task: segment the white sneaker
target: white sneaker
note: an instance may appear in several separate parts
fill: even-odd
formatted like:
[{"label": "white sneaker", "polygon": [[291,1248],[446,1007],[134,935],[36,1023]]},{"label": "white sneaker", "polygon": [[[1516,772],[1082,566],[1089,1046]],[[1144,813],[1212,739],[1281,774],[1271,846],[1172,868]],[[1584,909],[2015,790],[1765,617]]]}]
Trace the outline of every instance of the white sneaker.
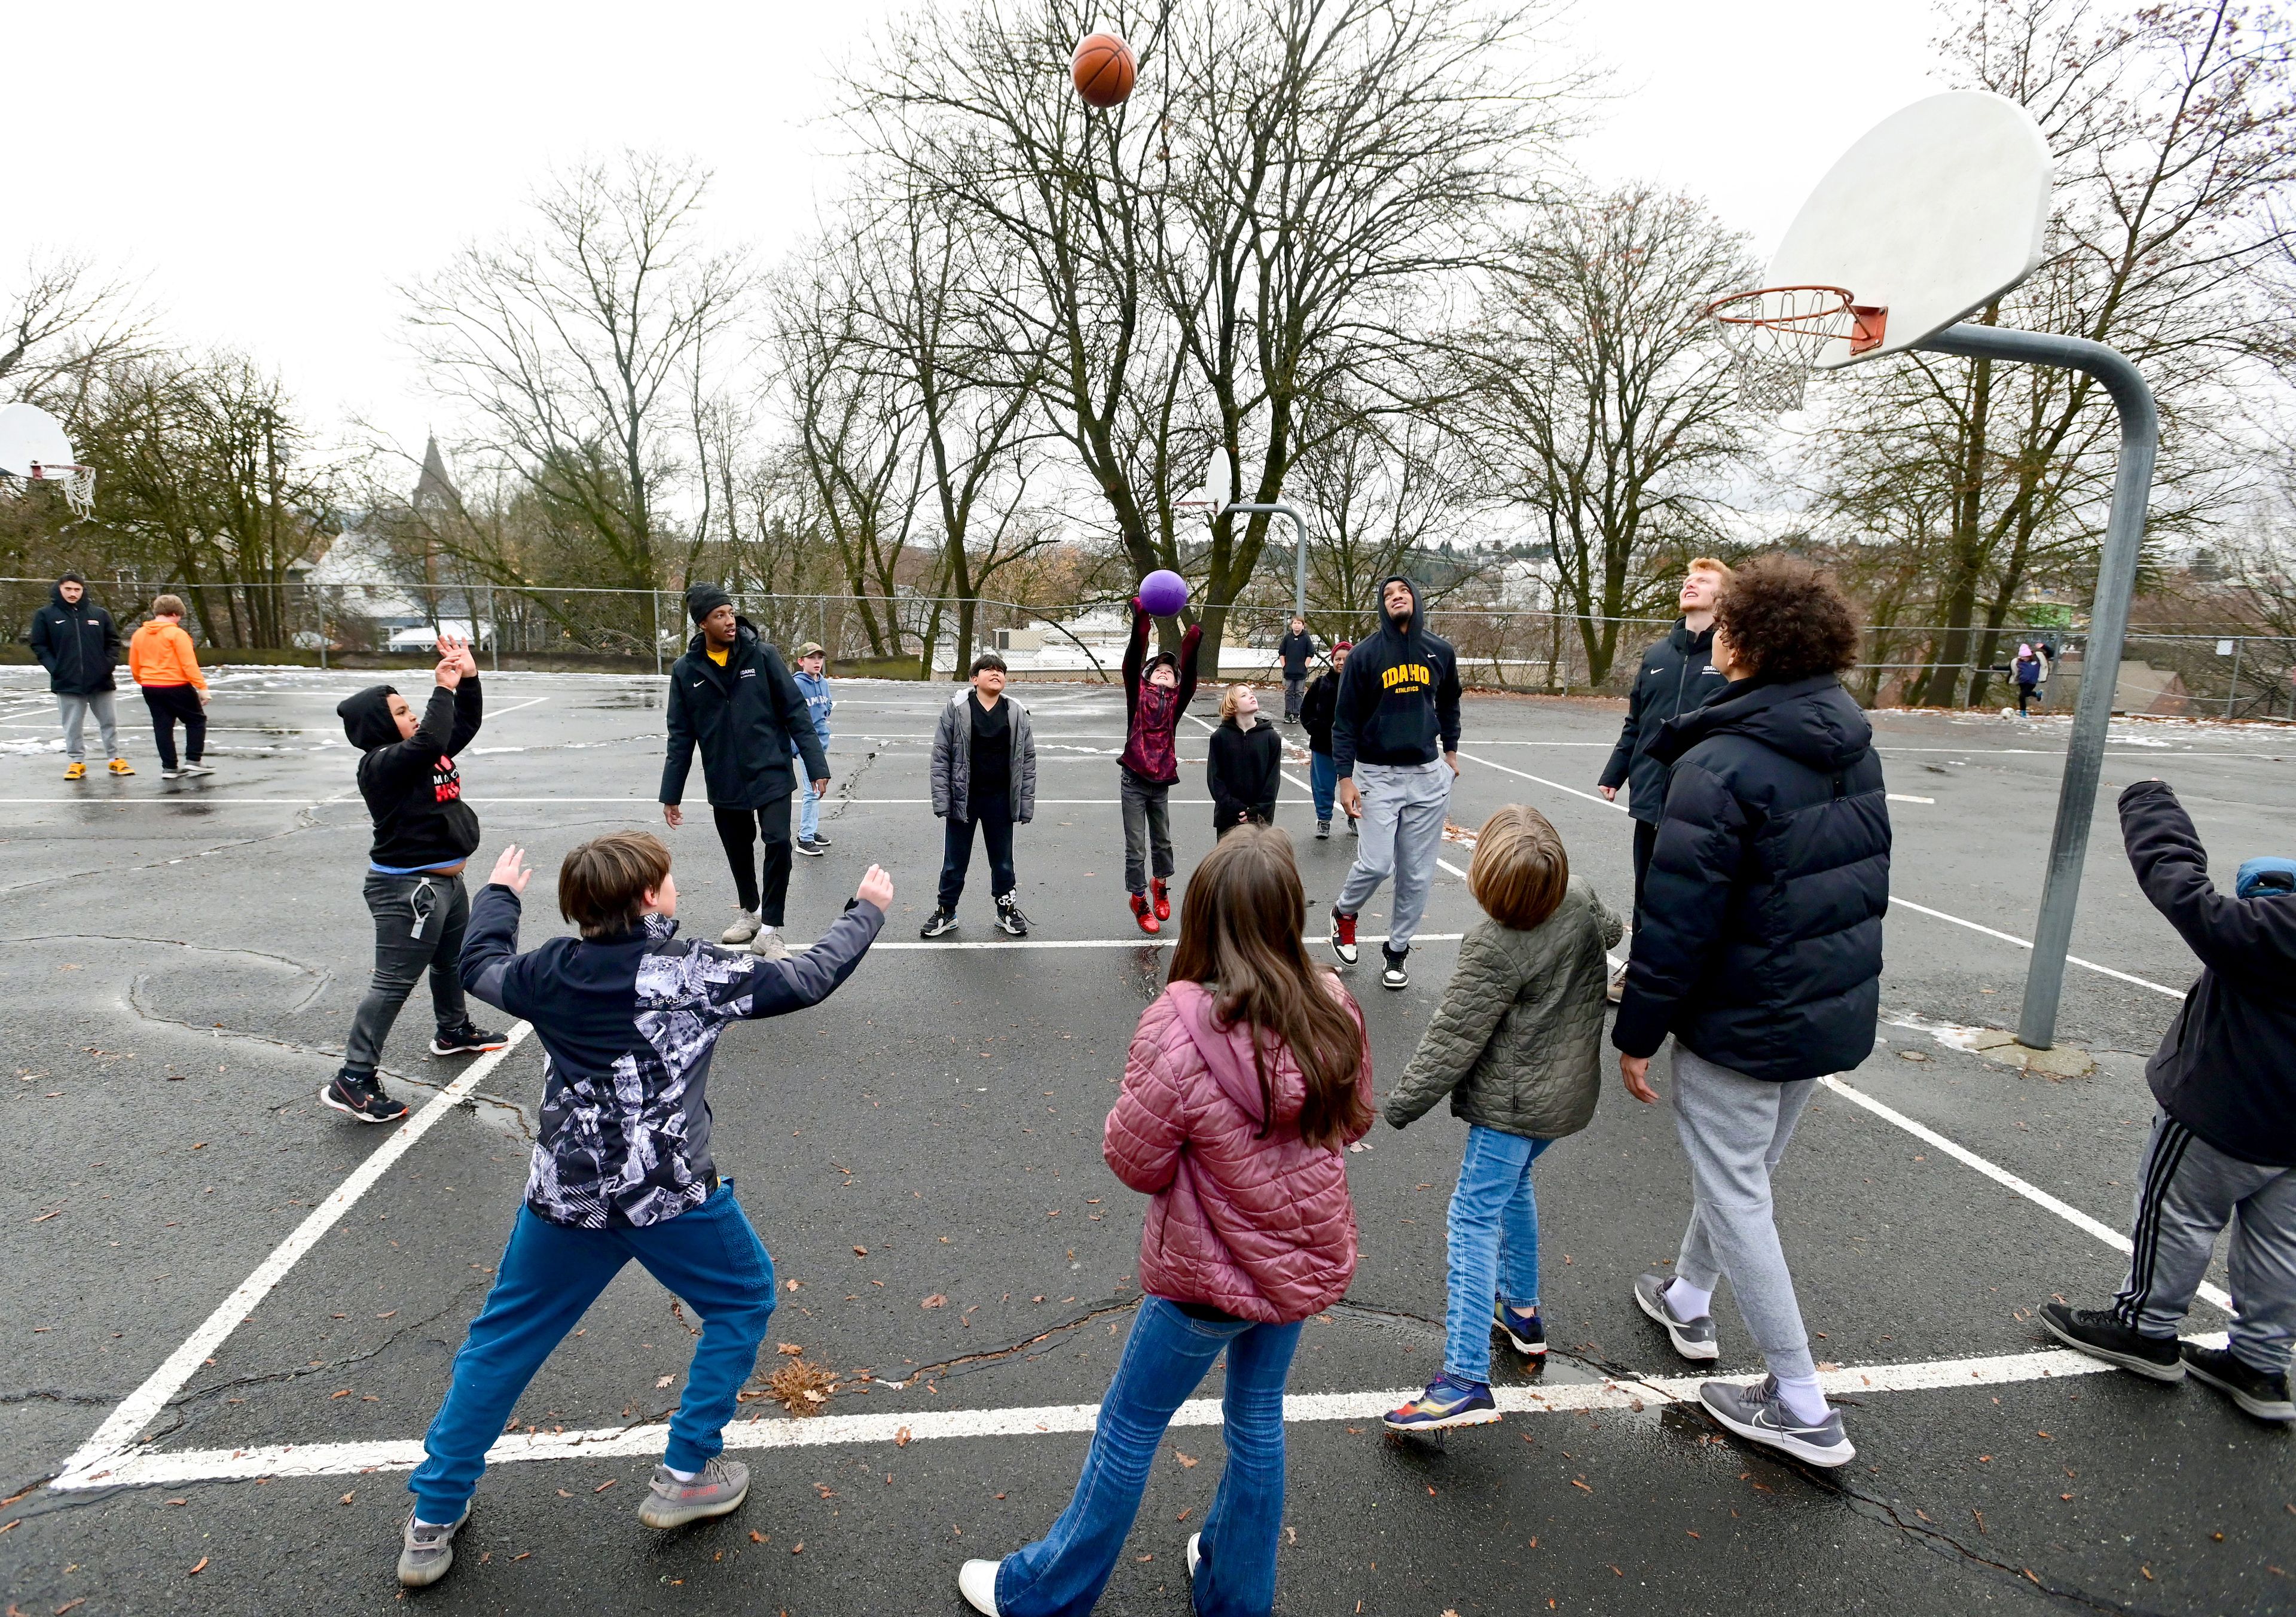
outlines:
[{"label": "white sneaker", "polygon": [[791,958],[791,952],[777,929],[767,926],[760,928],[750,945],[751,951],[760,958],[772,961],[784,961]]},{"label": "white sneaker", "polygon": [[1195,1576],[1201,1559],[1200,1543],[1201,1532],[1190,1535],[1185,1547],[1185,1557],[1187,1572],[1192,1582]]},{"label": "white sneaker", "polygon": [[761,924],[758,918],[753,912],[742,911],[737,915],[737,919],[721,933],[720,943],[728,946],[738,946],[749,943],[758,935]]},{"label": "white sneaker", "polygon": [[964,1563],[959,1570],[958,1584],[960,1594],[972,1609],[985,1617],[1002,1617],[996,1598],[996,1582],[1001,1562],[983,1559],[972,1559]]},{"label": "white sneaker", "polygon": [[213,768],[200,761],[193,760],[185,762],[181,768],[181,775],[188,776],[202,776],[211,775],[215,772]]}]

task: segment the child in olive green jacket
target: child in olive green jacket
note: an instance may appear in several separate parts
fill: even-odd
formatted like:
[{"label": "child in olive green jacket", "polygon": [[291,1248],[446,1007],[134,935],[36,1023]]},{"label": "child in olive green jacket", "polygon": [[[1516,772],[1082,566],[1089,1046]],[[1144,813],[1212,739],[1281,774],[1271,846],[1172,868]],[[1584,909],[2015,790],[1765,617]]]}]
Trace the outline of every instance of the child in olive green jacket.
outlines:
[{"label": "child in olive green jacket", "polygon": [[1468,885],[1488,917],[1467,933],[1441,1004],[1384,1110],[1390,1124],[1403,1129],[1448,1094],[1453,1112],[1470,1124],[1461,1175],[1449,1207],[1447,1341],[1443,1371],[1420,1398],[1386,1417],[1395,1430],[1424,1430],[1496,1421],[1500,1417],[1489,1391],[1489,1327],[1496,1322],[1521,1353],[1543,1355],[1546,1338],[1538,1303],[1538,1234],[1530,1163],[1554,1140],[1587,1127],[1600,1093],[1608,949],[1623,936],[1623,923],[1583,880],[1572,879],[1559,834],[1537,809],[1511,805],[1494,815],[1479,832]]}]

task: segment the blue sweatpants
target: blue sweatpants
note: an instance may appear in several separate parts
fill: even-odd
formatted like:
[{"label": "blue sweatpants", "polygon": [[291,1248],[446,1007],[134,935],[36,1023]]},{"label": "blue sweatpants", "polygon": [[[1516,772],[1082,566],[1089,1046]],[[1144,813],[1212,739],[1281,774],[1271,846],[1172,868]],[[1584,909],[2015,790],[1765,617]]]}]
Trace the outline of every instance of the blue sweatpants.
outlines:
[{"label": "blue sweatpants", "polygon": [[458,1520],[484,1468],[486,1453],[502,1433],[518,1399],[544,1361],[627,1261],[634,1259],[705,1322],[672,1423],[663,1462],[679,1471],[697,1471],[722,1450],[722,1428],[736,1410],[738,1391],[751,1374],[775,1303],[771,1259],[735,1199],[729,1181],[701,1205],[660,1224],[592,1229],[557,1225],[521,1206],[493,1287],[455,1358],[447,1396],[425,1436],[426,1458],[409,1480],[420,1520],[442,1524]]}]

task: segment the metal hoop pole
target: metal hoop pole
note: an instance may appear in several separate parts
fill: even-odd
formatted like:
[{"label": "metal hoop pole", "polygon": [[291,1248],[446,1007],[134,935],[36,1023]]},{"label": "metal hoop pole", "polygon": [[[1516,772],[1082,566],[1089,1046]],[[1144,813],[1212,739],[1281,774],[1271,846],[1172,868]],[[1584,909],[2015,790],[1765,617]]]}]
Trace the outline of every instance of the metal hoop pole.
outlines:
[{"label": "metal hoop pole", "polygon": [[2017,1034],[2018,1043],[2035,1050],[2053,1047],[2070,936],[2127,631],[2158,445],[2158,410],[2150,389],[2131,362],[2114,349],[2087,340],[1963,324],[1952,326],[1915,346],[1922,349],[1967,357],[1992,357],[2083,371],[2102,383],[2116,405],[2121,424],[2118,466],[2041,903]]}]

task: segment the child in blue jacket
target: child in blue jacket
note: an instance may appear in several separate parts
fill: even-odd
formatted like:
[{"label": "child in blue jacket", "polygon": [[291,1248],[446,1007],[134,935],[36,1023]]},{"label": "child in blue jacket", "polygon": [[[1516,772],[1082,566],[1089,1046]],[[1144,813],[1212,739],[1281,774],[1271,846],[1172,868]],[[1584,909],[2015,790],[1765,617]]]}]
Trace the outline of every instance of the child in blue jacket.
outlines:
[{"label": "child in blue jacket", "polygon": [[[818,642],[808,642],[800,647],[792,677],[804,699],[824,757],[831,740],[831,716],[833,705],[825,675],[825,651]],[[797,853],[809,857],[820,857],[832,843],[819,831],[821,793],[814,789],[814,784],[800,771],[797,791],[800,807]],[[800,749],[793,737],[791,751],[796,756]]]}]

